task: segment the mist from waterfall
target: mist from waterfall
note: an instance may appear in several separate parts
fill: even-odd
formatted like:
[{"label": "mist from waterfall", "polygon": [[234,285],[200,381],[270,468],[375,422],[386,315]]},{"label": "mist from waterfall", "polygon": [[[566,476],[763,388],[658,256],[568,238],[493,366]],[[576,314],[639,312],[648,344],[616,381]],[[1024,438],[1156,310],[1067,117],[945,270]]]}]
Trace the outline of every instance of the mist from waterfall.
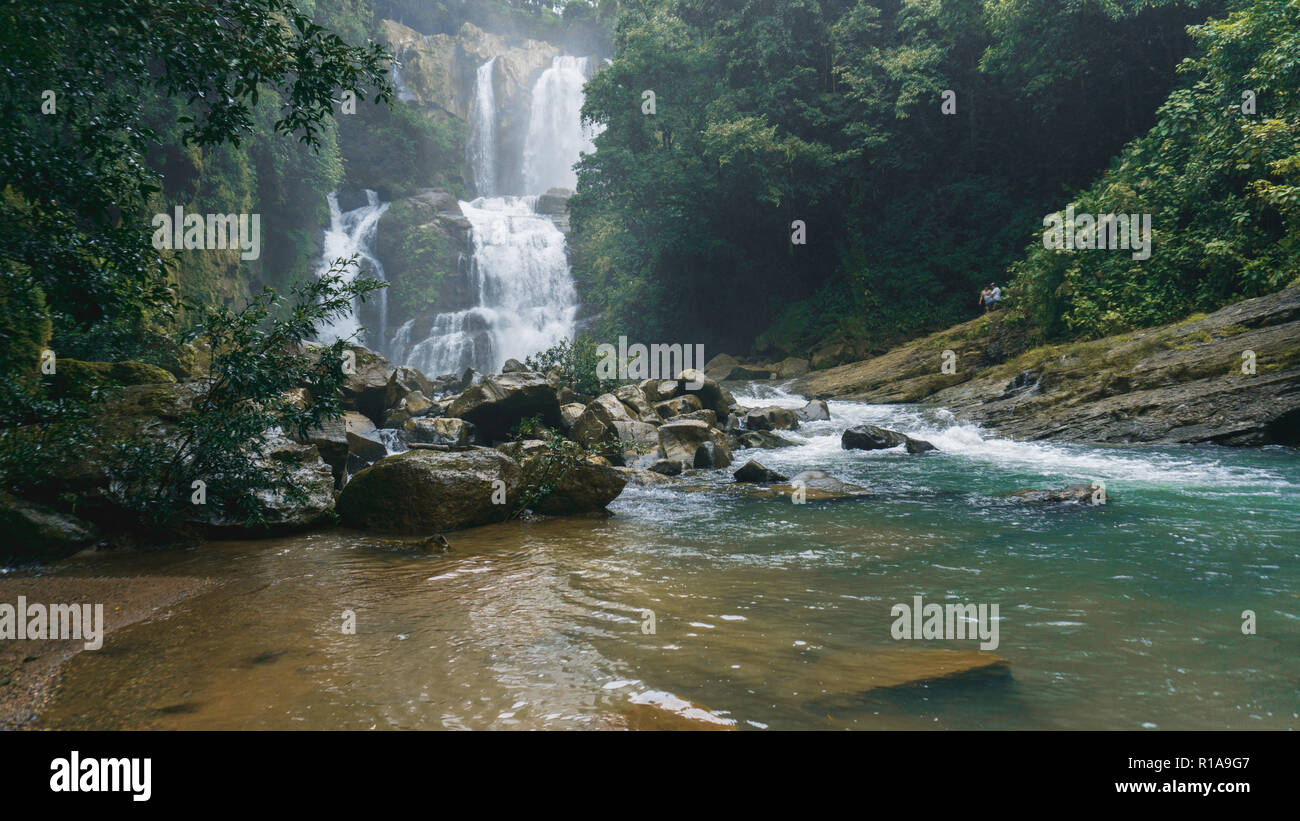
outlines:
[{"label": "mist from waterfall", "polygon": [[492,196],[498,193],[497,170],[496,105],[493,73],[496,61],[494,56],[478,68],[470,113],[471,124],[468,147],[469,161],[475,188],[479,196]]},{"label": "mist from waterfall", "polygon": [[[316,271],[317,278],[323,276],[338,258],[348,259],[356,255],[358,264],[348,267],[344,274],[345,281],[350,282],[360,276],[386,281],[383,265],[373,253],[372,244],[378,224],[390,204],[380,201],[377,192],[366,189],[367,204],[346,212],[340,210],[337,191],[327,196],[331,224],[324,234],[322,255]],[[387,289],[381,289],[375,297],[374,304],[376,308],[373,327],[363,327],[360,307],[354,299],[353,309],[349,314],[335,319],[323,327],[318,334],[318,340],[327,343],[340,339],[354,338],[360,343],[376,350],[384,350],[387,336]]]}]

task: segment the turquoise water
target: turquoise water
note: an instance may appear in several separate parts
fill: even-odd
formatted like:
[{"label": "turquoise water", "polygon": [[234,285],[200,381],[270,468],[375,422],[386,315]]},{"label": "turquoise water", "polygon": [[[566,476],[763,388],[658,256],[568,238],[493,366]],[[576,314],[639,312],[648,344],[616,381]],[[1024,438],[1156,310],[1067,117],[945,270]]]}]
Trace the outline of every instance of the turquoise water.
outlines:
[{"label": "turquoise water", "polygon": [[[606,520],[570,519],[512,523],[449,534],[455,553],[431,558],[364,534],[334,530],[277,540],[219,543],[180,553],[78,557],[52,570],[72,575],[173,574],[215,578],[217,589],[176,607],[172,617],[112,634],[103,651],[81,654],[68,665],[62,689],[41,723],[46,727],[359,728],[574,728],[636,726],[645,713],[684,716],[680,726],[731,726],[742,729],[932,728],[1199,729],[1300,728],[1300,460],[1294,450],[1199,447],[1117,447],[1011,442],[954,422],[944,411],[831,402],[832,419],[788,434],[800,447],[736,453],[788,474],[813,467],[872,489],[872,496],[799,505],[724,492],[627,488]],[[877,671],[898,651],[976,650],[977,640],[895,641],[890,607],[919,595],[926,601],[999,605],[999,666],[941,680],[873,688]],[[840,450],[839,432],[864,421],[931,440],[940,454]],[[1010,490],[1104,481],[1109,502],[1103,506],[1028,507],[999,498]],[[745,404],[801,405],[801,400],[768,390],[768,397],[737,397]],[[344,608],[357,613],[357,635],[341,634],[337,619]],[[1242,635],[1244,610],[1255,611],[1256,635]],[[724,470],[700,479],[723,486],[730,478]],[[643,632],[647,609],[654,613],[654,633]]]}]

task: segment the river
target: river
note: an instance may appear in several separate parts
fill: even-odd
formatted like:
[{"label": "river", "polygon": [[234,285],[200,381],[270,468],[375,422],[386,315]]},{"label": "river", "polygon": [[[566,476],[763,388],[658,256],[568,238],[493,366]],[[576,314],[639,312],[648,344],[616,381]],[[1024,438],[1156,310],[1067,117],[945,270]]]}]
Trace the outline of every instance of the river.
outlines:
[{"label": "river", "polygon": [[[736,453],[786,473],[814,467],[873,489],[874,496],[799,505],[714,490],[626,488],[607,518],[513,522],[448,534],[453,553],[427,557],[387,539],[335,528],[268,540],[217,542],[183,551],[80,555],[44,571],[78,576],[173,575],[215,579],[216,587],[175,607],[170,617],[112,632],[101,650],[81,653],[66,665],[62,686],[36,725],[43,728],[266,729],[596,728],[642,726],[645,713],[683,715],[681,726],[763,729],[1300,729],[1300,561],[1300,464],[1293,450],[1202,447],[1112,447],[1007,441],[955,422],[942,410],[830,402],[832,418],[787,434],[799,447]],[[919,595],[927,601],[998,604],[1001,667],[927,683],[872,689],[865,684],[882,653],[977,648],[970,640],[894,641],[890,607]],[[1008,503],[1000,493],[1098,479],[1107,486],[1107,505],[1043,509]],[[939,454],[843,451],[838,434],[861,421],[881,424],[933,442]],[[736,395],[740,403],[799,406],[802,400],[765,387]],[[701,478],[722,488],[731,480],[725,469]],[[1245,610],[1256,614],[1256,634],[1242,634]],[[344,610],[356,614],[355,635],[343,631]]]}]

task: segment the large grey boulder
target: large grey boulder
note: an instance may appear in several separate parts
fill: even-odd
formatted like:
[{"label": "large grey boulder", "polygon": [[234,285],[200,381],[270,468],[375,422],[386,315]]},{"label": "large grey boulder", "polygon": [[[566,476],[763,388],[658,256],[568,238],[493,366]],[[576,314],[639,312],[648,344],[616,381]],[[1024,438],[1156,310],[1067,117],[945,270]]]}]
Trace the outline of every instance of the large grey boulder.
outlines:
[{"label": "large grey boulder", "polygon": [[744,427],[749,430],[761,430],[765,431],[778,430],[796,430],[799,426],[799,421],[794,411],[777,406],[768,406],[749,410],[744,417]]},{"label": "large grey boulder", "polygon": [[473,424],[462,419],[451,417],[432,418],[424,417],[409,420],[403,427],[407,443],[419,443],[452,446],[466,446],[474,442],[478,432]]},{"label": "large grey boulder", "polygon": [[[721,432],[703,422],[694,420],[674,420],[661,425],[658,429],[659,444],[667,459],[679,461],[688,466],[703,467],[726,467],[733,461],[725,437]],[[699,464],[704,460],[708,464]]]},{"label": "large grey boulder", "polygon": [[739,469],[732,474],[736,482],[768,484],[788,481],[790,478],[768,468],[755,460],[749,460]]},{"label": "large grey boulder", "polygon": [[826,400],[815,399],[810,401],[802,408],[794,411],[797,418],[801,421],[807,422],[818,421],[828,421],[830,418],[830,413]]},{"label": "large grey boulder", "polygon": [[406,534],[426,534],[505,520],[522,483],[522,469],[516,461],[494,449],[475,448],[467,451],[437,451],[418,449],[382,459],[354,476],[339,496],[337,508],[345,524],[361,529]]},{"label": "large grey boulder", "polygon": [[494,442],[508,440],[511,428],[524,419],[538,415],[545,426],[559,429],[564,425],[555,388],[544,375],[533,372],[522,372],[485,377],[481,384],[471,387],[454,400],[444,414],[474,423],[484,441]]},{"label": "large grey boulder", "polygon": [[323,460],[315,446],[294,441],[275,431],[268,437],[263,457],[258,460],[261,467],[287,467],[290,482],[302,492],[301,496],[282,490],[254,490],[255,519],[251,522],[232,511],[222,513],[203,505],[191,505],[188,520],[216,530],[240,533],[253,529],[292,530],[309,526],[319,521],[334,505],[335,478],[331,466]]},{"label": "large grey boulder", "polygon": [[899,432],[872,425],[859,425],[847,429],[841,436],[842,449],[876,450],[892,448],[904,444],[908,453],[920,453],[937,450],[932,444],[923,440],[917,440]]},{"label": "large grey boulder", "polygon": [[[600,512],[621,493],[628,479],[614,467],[584,461],[570,465],[556,483],[553,490],[529,505],[534,512],[549,515],[576,515]],[[525,482],[532,482],[538,472],[546,470],[545,457],[528,460],[525,466]]]}]

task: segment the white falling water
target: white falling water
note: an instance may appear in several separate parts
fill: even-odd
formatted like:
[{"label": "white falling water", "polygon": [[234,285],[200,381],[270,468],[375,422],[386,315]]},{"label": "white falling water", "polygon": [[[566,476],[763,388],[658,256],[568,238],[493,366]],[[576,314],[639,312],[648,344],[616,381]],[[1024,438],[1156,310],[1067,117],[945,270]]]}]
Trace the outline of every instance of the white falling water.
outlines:
[{"label": "white falling water", "polygon": [[471,125],[468,149],[470,166],[476,191],[481,196],[492,196],[498,193],[496,158],[496,106],[493,73],[496,60],[494,56],[478,68],[470,114]]},{"label": "white falling water", "polygon": [[413,346],[404,356],[406,363],[432,375],[460,372],[467,366],[498,373],[507,358],[522,358],[545,349],[572,333],[577,298],[567,259],[564,236],[550,219],[535,212],[536,197],[483,197],[459,205],[471,224],[474,247],[471,275],[478,292],[477,305],[464,311],[439,314],[427,338]]},{"label": "white falling water", "polygon": [[576,174],[573,167],[583,153],[594,153],[593,141],[599,130],[583,125],[580,113],[584,98],[582,90],[588,75],[588,57],[558,56],[538,80],[532,93],[529,125],[524,150],[523,173],[526,192],[542,193],[553,187],[576,189]]},{"label": "white falling water", "polygon": [[[471,226],[474,255],[470,265],[471,286],[478,292],[474,308],[436,315],[424,340],[412,341],[413,322],[408,322],[394,334],[392,353],[396,358],[431,375],[458,373],[468,366],[484,372],[499,372],[507,358],[522,359],[573,335],[578,300],[568,263],[564,236],[551,219],[535,211],[537,196],[484,196],[459,204]],[[582,152],[593,152],[594,130],[582,126],[580,116],[588,67],[587,58],[556,57],[534,86],[522,167],[526,190],[540,194],[553,187],[575,188],[577,182],[573,167]],[[500,186],[496,177],[495,96],[492,86],[492,60],[478,68],[469,154],[479,194]]]},{"label": "white falling water", "polygon": [[396,55],[391,67],[391,75],[393,83],[398,92],[398,100],[405,102],[412,102],[418,99],[405,82],[405,63],[404,59],[408,51],[404,49]]},{"label": "white falling water", "polygon": [[[318,278],[328,271],[337,258],[349,259],[356,255],[358,265],[349,266],[344,273],[345,280],[350,282],[360,275],[386,281],[383,266],[373,253],[371,247],[379,220],[390,205],[380,201],[376,191],[366,189],[367,204],[346,212],[341,212],[336,191],[327,196],[331,224],[324,234],[322,257],[316,272]],[[360,343],[381,350],[386,335],[387,313],[386,289],[381,289],[376,298],[377,308],[376,327],[363,329],[356,302],[351,313],[335,319],[318,333],[318,338],[325,343],[351,338],[360,331],[356,338]]]}]

